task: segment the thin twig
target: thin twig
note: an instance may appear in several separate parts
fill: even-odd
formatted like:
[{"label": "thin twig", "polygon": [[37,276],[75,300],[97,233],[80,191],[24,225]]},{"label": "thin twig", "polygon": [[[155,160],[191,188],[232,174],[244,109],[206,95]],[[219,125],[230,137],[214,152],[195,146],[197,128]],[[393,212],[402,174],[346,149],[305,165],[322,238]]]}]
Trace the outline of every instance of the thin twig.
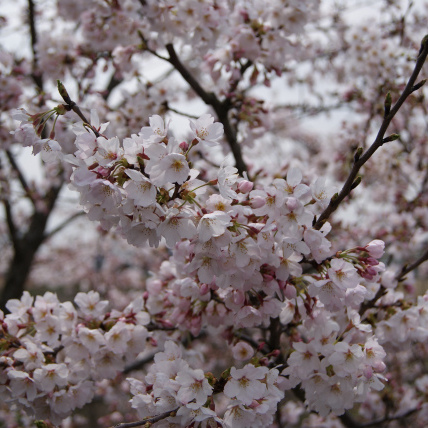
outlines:
[{"label": "thin twig", "polygon": [[151,354],[146,357],[136,361],[126,366],[122,373],[124,374],[128,374],[129,372],[143,368],[145,365],[152,361],[153,361],[154,357],[156,354]]},{"label": "thin twig", "polygon": [[413,414],[421,410],[419,409],[421,408],[414,408],[401,415],[397,416],[386,417],[368,423],[362,424],[359,426],[362,428],[378,427],[382,425],[383,423],[392,421],[397,420],[401,420],[412,415]]},{"label": "thin twig", "polygon": [[359,311],[359,315],[361,316],[369,309],[374,307],[376,303],[386,292],[386,288],[382,286],[380,286],[375,296],[369,301],[362,304]]},{"label": "thin twig", "polygon": [[384,143],[391,141],[387,138],[383,138],[392,120],[408,97],[425,82],[420,82],[420,84],[415,85],[416,80],[428,55],[428,41],[425,37],[422,42],[421,49],[418,56],[415,67],[409,80],[401,95],[393,107],[384,118],[376,138],[373,143],[362,156],[354,160],[354,164],[347,179],[340,192],[333,197],[327,207],[322,213],[314,224],[314,229],[320,229],[330,216],[338,207],[343,200],[347,197],[356,186],[356,180],[358,172],[361,168]]},{"label": "thin twig", "polygon": [[85,211],[81,211],[74,214],[68,218],[66,219],[56,227],[44,235],[44,240],[51,238],[54,235],[60,231],[69,224],[77,218],[85,214]]},{"label": "thin twig", "polygon": [[35,22],[35,14],[36,16],[35,8],[33,0],[28,0],[28,22],[30,29],[30,35],[32,55],[33,56],[32,61],[32,74],[31,76],[39,90],[41,93],[43,90],[43,80],[41,75],[38,69],[38,60],[36,47],[37,43],[37,38],[38,40]]},{"label": "thin twig", "polygon": [[415,261],[415,262],[408,266],[408,265],[403,266],[402,270],[396,275],[395,279],[399,282],[404,280],[406,275],[410,272],[415,269],[424,262],[428,260],[428,247],[427,250],[422,254],[420,258]]},{"label": "thin twig", "polygon": [[178,407],[173,410],[165,412],[159,415],[152,418],[148,418],[143,420],[129,423],[122,423],[118,424],[110,428],[132,428],[145,425],[148,424],[148,426],[159,421],[171,416],[174,416],[176,411],[180,408]]},{"label": "thin twig", "polygon": [[172,107],[167,103],[169,102],[165,102],[164,105],[166,110],[170,111],[179,115],[187,117],[193,119],[197,119],[200,117],[195,115],[183,112],[180,111]]}]

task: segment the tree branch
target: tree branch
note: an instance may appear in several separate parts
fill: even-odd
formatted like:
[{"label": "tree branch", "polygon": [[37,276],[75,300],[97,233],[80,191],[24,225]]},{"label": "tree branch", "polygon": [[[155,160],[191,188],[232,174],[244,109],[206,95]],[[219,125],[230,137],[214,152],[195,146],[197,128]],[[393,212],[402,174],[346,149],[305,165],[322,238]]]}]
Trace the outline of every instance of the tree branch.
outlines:
[{"label": "tree branch", "polygon": [[212,92],[206,92],[198,82],[182,63],[178,57],[172,44],[167,44],[166,46],[169,56],[168,60],[181,75],[201,99],[208,105],[212,106],[217,115],[219,120],[223,125],[226,138],[235,159],[236,167],[241,175],[248,169],[243,159],[241,149],[239,144],[237,141],[236,133],[229,120],[228,113],[231,107],[230,100],[226,98],[222,103]]},{"label": "tree branch", "polygon": [[33,193],[30,188],[27,182],[25,177],[18,166],[12,153],[10,150],[6,150],[6,154],[10,164],[15,172],[16,172],[19,181],[26,195],[30,200],[32,203],[34,207],[35,204],[35,200],[33,196]]},{"label": "tree branch", "polygon": [[15,249],[18,244],[18,238],[16,226],[13,220],[13,217],[11,207],[9,202],[7,199],[3,199],[3,203],[5,210],[7,225],[8,225],[9,235],[13,246]]},{"label": "tree branch", "polygon": [[402,415],[396,416],[386,417],[367,423],[365,423],[358,426],[362,428],[378,427],[382,425],[383,423],[392,421],[397,420],[401,420],[412,415],[413,414],[421,410],[419,409],[421,408],[415,408],[408,411]]},{"label": "tree branch", "polygon": [[157,416],[139,421],[128,423],[122,423],[118,424],[110,428],[132,428],[145,425],[150,426],[155,423],[168,417],[176,415],[175,414],[175,412],[180,408],[178,407],[173,410],[165,412]]},{"label": "tree branch", "polygon": [[157,354],[151,354],[151,355],[136,361],[126,366],[122,373],[127,374],[132,371],[140,369],[150,362],[153,361],[154,357]]},{"label": "tree branch", "polygon": [[384,143],[391,141],[390,137],[384,138],[386,132],[392,120],[408,97],[416,90],[420,88],[426,81],[422,81],[415,85],[416,80],[428,55],[428,41],[427,36],[422,40],[421,49],[418,56],[415,67],[407,84],[401,95],[391,110],[386,113],[376,138],[372,144],[361,157],[355,157],[354,164],[347,179],[340,192],[333,197],[329,204],[316,221],[313,226],[316,229],[320,229],[330,216],[338,207],[343,200],[347,197],[356,186],[356,180],[358,172],[361,168]]},{"label": "tree branch", "polygon": [[401,271],[396,275],[395,279],[399,282],[404,280],[405,275],[406,275],[410,272],[415,269],[424,262],[428,260],[428,247],[425,252],[422,254],[420,258],[410,265],[404,265]]},{"label": "tree branch", "polygon": [[30,32],[31,48],[33,57],[32,66],[32,78],[41,93],[43,90],[43,80],[41,75],[38,70],[38,62],[36,46],[37,44],[37,34],[35,22],[35,8],[33,0],[28,0],[28,23],[30,28]]},{"label": "tree branch", "polygon": [[55,228],[48,233],[47,232],[44,236],[44,240],[51,238],[54,235],[60,231],[69,224],[77,218],[85,214],[85,211],[81,211],[74,214],[62,222]]}]

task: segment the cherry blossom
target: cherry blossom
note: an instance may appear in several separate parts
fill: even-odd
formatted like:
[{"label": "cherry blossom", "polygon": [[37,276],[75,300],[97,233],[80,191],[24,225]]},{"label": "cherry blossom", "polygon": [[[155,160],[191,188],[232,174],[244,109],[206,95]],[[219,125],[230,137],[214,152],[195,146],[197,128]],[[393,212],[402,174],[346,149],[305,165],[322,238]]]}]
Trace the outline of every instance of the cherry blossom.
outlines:
[{"label": "cherry blossom", "polygon": [[[83,426],[77,410],[96,398],[103,400],[99,426],[153,423],[160,426],[228,427],[397,425],[403,423],[426,426],[426,367],[428,328],[428,296],[421,290],[426,275],[427,197],[424,61],[428,53],[424,24],[426,12],[421,5],[380,1],[365,15],[359,7],[320,1],[219,1],[123,0],[106,2],[57,0],[57,7],[44,9],[30,0],[25,22],[5,12],[4,25],[25,38],[31,35],[28,52],[17,52],[0,41],[0,104],[1,124],[0,183],[5,220],[0,223],[4,290],[15,293],[0,312],[0,394],[4,403],[0,417],[8,426],[33,424]],[[54,210],[74,198],[95,229],[75,228],[72,240],[58,238],[61,249],[55,250],[56,234],[80,214],[60,223]],[[42,162],[43,179],[32,179],[30,168],[21,163],[22,146],[29,147]],[[76,294],[73,301],[64,301],[47,287],[57,287],[59,296]],[[22,292],[25,282],[37,296]]]}]

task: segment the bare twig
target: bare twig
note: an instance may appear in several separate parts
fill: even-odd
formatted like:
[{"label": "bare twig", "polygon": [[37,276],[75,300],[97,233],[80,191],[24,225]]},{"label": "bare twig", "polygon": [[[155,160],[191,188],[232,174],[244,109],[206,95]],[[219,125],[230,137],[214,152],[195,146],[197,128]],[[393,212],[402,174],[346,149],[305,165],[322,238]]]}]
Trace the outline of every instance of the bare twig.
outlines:
[{"label": "bare twig", "polygon": [[182,112],[170,106],[168,102],[165,102],[164,105],[166,110],[170,111],[179,115],[187,117],[193,119],[198,119],[199,117],[200,116],[193,115],[188,113]]},{"label": "bare twig", "polygon": [[147,364],[153,361],[155,354],[151,354],[151,355],[136,361],[126,366],[122,373],[127,374],[132,371],[141,369],[142,368]]},{"label": "bare twig", "polygon": [[37,44],[37,34],[35,22],[35,8],[33,0],[28,0],[28,22],[30,30],[30,35],[32,55],[33,56],[32,63],[32,73],[31,77],[41,93],[43,89],[43,80],[41,75],[38,69],[38,62],[36,46]]},{"label": "bare twig", "polygon": [[414,408],[401,415],[395,416],[386,417],[368,423],[362,424],[359,426],[362,428],[379,427],[384,423],[396,420],[402,420],[410,416],[419,411],[420,411],[420,408]]},{"label": "bare twig", "polygon": [[[406,275],[410,272],[415,269],[424,262],[428,260],[428,248],[421,256],[420,258],[410,265],[404,265],[400,272],[395,275],[395,280],[399,282],[404,280]],[[359,312],[360,316],[361,316],[369,309],[374,307],[376,303],[387,291],[385,287],[381,286],[380,287],[375,296],[369,301],[364,303],[360,308]],[[390,306],[392,305],[387,305]]]},{"label": "bare twig", "polygon": [[56,227],[49,232],[44,235],[45,240],[50,238],[57,233],[67,226],[67,225],[71,223],[77,218],[85,214],[85,211],[81,211],[74,214],[62,222]]},{"label": "bare twig", "polygon": [[370,147],[359,157],[355,157],[353,166],[347,179],[339,194],[334,195],[326,209],[321,214],[314,224],[314,229],[320,229],[330,216],[338,207],[343,200],[348,196],[356,185],[357,174],[361,168],[383,144],[394,139],[392,136],[385,138],[385,134],[392,120],[408,97],[426,82],[422,81],[415,85],[416,80],[428,55],[428,39],[427,36],[422,40],[421,49],[418,56],[415,67],[407,84],[401,95],[393,107],[386,113],[376,138]]},{"label": "bare twig", "polygon": [[386,293],[386,289],[382,286],[380,286],[379,289],[374,297],[369,301],[362,304],[359,311],[359,315],[362,316],[368,309],[373,308],[378,300]]},{"label": "bare twig", "polygon": [[148,418],[143,420],[129,423],[122,423],[118,424],[110,428],[132,428],[142,426],[147,424],[147,426],[151,426],[151,424],[155,423],[168,417],[176,415],[175,414],[175,412],[180,408],[178,407],[173,410],[165,412],[159,415],[152,418]]},{"label": "bare twig", "polygon": [[424,253],[423,253],[419,259],[418,259],[413,263],[412,264],[403,266],[402,270],[396,275],[395,279],[400,282],[404,280],[406,275],[410,272],[415,269],[424,262],[428,260],[428,247]]}]

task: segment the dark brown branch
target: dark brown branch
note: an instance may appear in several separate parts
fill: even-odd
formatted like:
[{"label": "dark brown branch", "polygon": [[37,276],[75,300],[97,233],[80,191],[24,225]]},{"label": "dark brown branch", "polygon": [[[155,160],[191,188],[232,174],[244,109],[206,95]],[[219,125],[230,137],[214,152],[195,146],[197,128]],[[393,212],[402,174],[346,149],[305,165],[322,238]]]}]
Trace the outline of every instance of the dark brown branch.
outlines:
[{"label": "dark brown branch", "polygon": [[379,289],[374,297],[369,301],[362,304],[359,311],[359,315],[362,316],[366,311],[367,310],[375,306],[376,302],[386,293],[386,289],[382,286],[380,286]]},{"label": "dark brown branch", "polygon": [[12,210],[9,202],[7,199],[3,199],[2,201],[5,209],[6,219],[9,232],[9,235],[12,242],[13,247],[16,247],[18,241],[17,240],[18,238],[16,226],[13,220]]},{"label": "dark brown branch", "polygon": [[404,280],[406,275],[410,272],[415,269],[424,262],[428,260],[428,248],[421,256],[420,258],[410,265],[407,265],[403,266],[402,270],[396,275],[395,279],[400,282]]},{"label": "dark brown branch", "polygon": [[182,112],[170,106],[168,102],[166,100],[163,104],[166,110],[170,111],[179,115],[187,117],[193,119],[197,119],[200,117],[198,116]]},{"label": "dark brown branch", "polygon": [[354,164],[347,179],[340,192],[333,197],[327,207],[318,218],[314,225],[314,229],[320,229],[330,216],[338,207],[341,203],[351,192],[358,173],[362,167],[385,142],[390,141],[389,137],[385,138],[385,134],[392,120],[408,97],[416,90],[420,87],[419,84],[415,85],[416,80],[428,55],[428,41],[426,37],[423,40],[416,64],[411,76],[406,86],[398,100],[389,112],[384,118],[376,138],[372,144],[367,150],[359,159],[355,159]]},{"label": "dark brown branch", "polygon": [[132,428],[142,426],[148,424],[148,426],[166,418],[172,416],[174,416],[176,411],[180,408],[178,406],[176,409],[169,411],[163,413],[159,415],[152,418],[148,418],[143,420],[129,423],[122,423],[118,424],[110,428]]},{"label": "dark brown branch", "polygon": [[4,285],[0,299],[0,309],[5,310],[5,306],[8,300],[13,299],[19,299],[24,291],[25,283],[29,275],[34,258],[40,246],[44,241],[44,233],[49,218],[53,210],[60,191],[62,187],[63,182],[62,179],[58,186],[51,187],[43,197],[44,207],[40,210],[35,210],[30,219],[27,230],[22,236],[18,236],[18,230],[16,233],[16,238],[14,242],[14,253],[5,276]]},{"label": "dark brown branch", "polygon": [[131,372],[131,371],[138,370],[142,368],[147,364],[153,361],[155,354],[151,354],[151,355],[136,361],[126,366],[122,373],[127,374]]},{"label": "dark brown branch", "polygon": [[410,416],[419,411],[420,411],[420,408],[415,408],[408,411],[402,415],[396,416],[386,417],[370,422],[359,425],[360,428],[380,427],[383,423],[392,421],[397,420],[402,420]]},{"label": "dark brown branch", "polygon": [[24,176],[16,162],[14,157],[10,150],[6,150],[6,154],[10,164],[15,172],[16,172],[18,179],[26,195],[30,200],[32,203],[34,207],[35,204],[35,200],[33,197],[33,193],[30,188]]},{"label": "dark brown branch", "polygon": [[35,22],[35,8],[33,0],[28,0],[28,24],[30,28],[30,32],[31,48],[33,57],[32,66],[32,78],[41,93],[43,89],[43,80],[41,75],[38,69],[38,62],[36,46],[37,44],[37,34]]},{"label": "dark brown branch", "polygon": [[178,57],[172,44],[167,44],[166,46],[169,56],[168,60],[181,75],[201,99],[208,105],[212,106],[218,117],[218,120],[223,124],[225,136],[233,154],[235,159],[236,167],[241,175],[248,169],[243,159],[241,149],[236,137],[236,132],[229,120],[228,114],[231,107],[230,99],[226,99],[222,102],[218,99],[214,93],[205,91],[199,83],[183,64]]},{"label": "dark brown branch", "polygon": [[81,211],[74,214],[62,222],[56,227],[49,232],[44,235],[44,240],[46,240],[50,238],[57,233],[63,229],[69,224],[71,223],[77,218],[85,214],[85,211]]},{"label": "dark brown branch", "polygon": [[[405,265],[399,273],[395,276],[395,280],[399,282],[404,280],[407,274],[415,269],[424,262],[428,260],[428,248],[421,256],[420,258],[410,265]],[[379,289],[374,298],[369,301],[363,304],[360,308],[359,313],[361,317],[365,312],[367,310],[375,306],[376,302],[386,293],[386,289],[381,285]]]},{"label": "dark brown branch", "polygon": [[345,412],[345,413],[339,416],[338,417],[343,424],[345,426],[348,428],[361,428],[361,425],[354,421],[353,419],[348,412]]},{"label": "dark brown branch", "polygon": [[123,80],[121,79],[116,78],[116,76],[114,72],[109,82],[106,89],[102,92],[102,96],[104,100],[107,100],[111,93]]},{"label": "dark brown branch", "polygon": [[[240,75],[243,76],[247,69],[253,65],[253,63],[251,60],[247,60],[245,64],[241,65],[240,71]],[[240,78],[236,78],[231,84],[229,90],[230,93],[233,93],[236,89],[240,81]]]},{"label": "dark brown branch", "polygon": [[3,167],[1,157],[0,159],[0,170],[1,174],[0,189],[1,200],[4,206],[7,226],[8,228],[10,238],[14,247],[16,246],[18,235],[17,229],[13,217],[12,208],[10,204],[9,197],[10,193],[9,184],[6,177],[4,176],[2,171]]}]

